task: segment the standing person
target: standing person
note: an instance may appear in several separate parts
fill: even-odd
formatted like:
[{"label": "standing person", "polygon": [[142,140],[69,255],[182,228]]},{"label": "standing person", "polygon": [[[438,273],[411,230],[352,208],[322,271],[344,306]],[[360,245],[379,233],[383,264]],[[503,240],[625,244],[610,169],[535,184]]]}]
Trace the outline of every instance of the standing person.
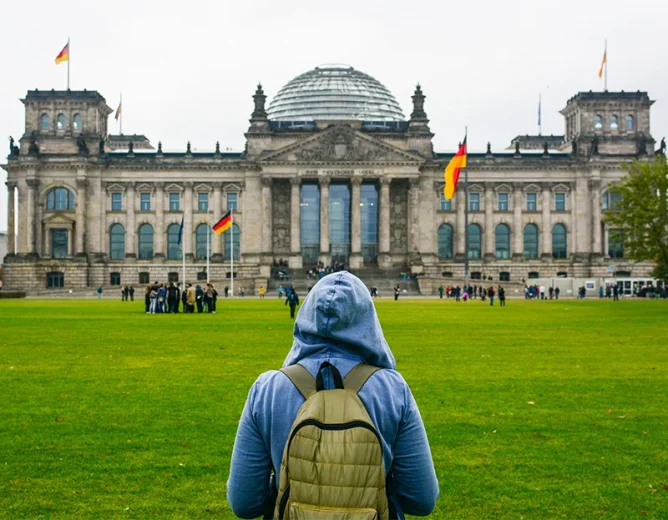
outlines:
[{"label": "standing person", "polygon": [[150,313],[154,315],[157,309],[157,304],[158,292],[159,288],[155,285],[151,286],[149,295],[150,301]]},{"label": "standing person", "polygon": [[481,302],[485,302],[486,301],[487,291],[484,287],[481,286],[480,289]]},{"label": "standing person", "polygon": [[129,302],[129,289],[127,285],[124,288],[124,295],[126,303],[128,300]]},{"label": "standing person", "polygon": [[298,296],[294,288],[288,293],[287,299],[286,297],[285,305],[289,305],[290,309],[290,316],[293,320],[295,316],[295,309],[299,304],[299,300]]},{"label": "standing person", "polygon": [[545,287],[541,285],[540,288],[540,299],[543,300],[545,299]]},{"label": "standing person", "polygon": [[132,302],[134,301],[134,296],[135,290],[133,286],[130,286],[129,290],[129,294]]},{"label": "standing person", "polygon": [[165,313],[166,298],[167,294],[166,288],[162,282],[159,286],[158,295],[158,312],[161,313]]},{"label": "standing person", "polygon": [[604,290],[602,284],[599,288],[599,299],[602,299],[604,295]]},{"label": "standing person", "polygon": [[439,286],[438,290],[440,298],[441,299],[443,299],[444,288],[441,284],[441,286]]},{"label": "standing person", "polygon": [[555,289],[555,299],[559,300],[560,289],[561,288],[557,287]]},{"label": "standing person", "polygon": [[175,299],[173,312],[175,313],[179,313],[179,307],[181,299],[181,287],[180,283],[177,283],[175,287]]},{"label": "standing person", "polygon": [[96,290],[98,297],[98,299],[102,299],[103,295],[103,290],[101,286]]},{"label": "standing person", "polygon": [[126,300],[125,293],[125,292],[124,288],[121,288],[121,300],[122,302]]},{"label": "standing person", "polygon": [[395,285],[394,288],[394,300],[397,302],[400,294],[400,289],[398,285]]},{"label": "standing person", "polygon": [[167,313],[177,313],[176,309],[178,300],[176,286],[171,281],[167,289]]},{"label": "standing person", "polygon": [[278,298],[281,299],[282,299],[284,291],[282,284],[278,286]]},{"label": "standing person", "polygon": [[265,289],[263,285],[261,285],[259,289],[259,295],[260,299],[264,299],[265,295]]},{"label": "standing person", "polygon": [[184,288],[181,293],[181,299],[182,303],[183,311],[184,314],[189,312],[187,300],[187,286],[184,286]]},{"label": "standing person", "polygon": [[459,286],[457,286],[454,288],[455,294],[456,302],[459,302],[460,300],[460,296],[461,290]]},{"label": "standing person", "polygon": [[209,313],[209,307],[210,303],[209,294],[209,284],[207,283],[202,289],[202,293],[203,309],[205,313]]},{"label": "standing person", "polygon": [[[227,487],[229,504],[235,515],[245,518],[255,518],[273,509],[277,491],[285,491],[291,470],[279,469],[293,423],[305,400],[303,392],[318,388],[314,380],[319,373],[324,391],[340,385],[349,389],[344,395],[349,399],[357,395],[368,415],[367,423],[377,431],[380,451],[373,435],[368,435],[370,443],[362,445],[346,442],[345,453],[354,457],[319,466],[309,484],[313,489],[312,498],[329,497],[331,487],[353,487],[361,492],[341,494],[338,503],[350,509],[364,507],[374,510],[368,517],[381,518],[374,512],[380,509],[378,501],[387,499],[391,518],[403,519],[405,514],[427,516],[433,511],[440,491],[423,422],[409,387],[396,369],[396,362],[385,339],[372,302],[362,282],[346,271],[323,278],[305,300],[296,322],[293,346],[284,363],[283,372],[271,371],[261,375],[251,389],[240,420],[231,461],[230,475]],[[364,478],[350,464],[361,464],[356,456],[359,452],[366,453],[379,453],[378,464],[382,463],[378,485]],[[325,430],[317,439],[311,452],[318,456],[332,453]],[[355,374],[369,374],[362,384],[351,384]],[[311,510],[325,504],[316,501],[303,505]],[[353,502],[355,496],[370,498],[368,503]],[[332,518],[344,518],[341,512],[332,510]],[[271,467],[281,472],[271,478]],[[301,377],[307,386],[302,386],[295,377]],[[362,368],[352,369],[363,362]],[[343,454],[335,449],[336,457]],[[385,489],[384,480],[391,484]]]},{"label": "standing person", "polygon": [[498,290],[498,297],[499,303],[501,307],[505,307],[505,289],[499,285]]},{"label": "standing person", "polygon": [[212,306],[212,313],[215,314],[216,312],[216,307],[217,303],[218,293],[213,284],[211,284],[212,294],[211,302]]},{"label": "standing person", "polygon": [[203,291],[200,285],[198,284],[197,284],[195,290],[196,298],[197,312],[202,314],[203,310]]},{"label": "standing person", "polygon": [[224,294],[225,298],[227,298],[229,294],[229,287],[227,286],[225,286],[224,290]]},{"label": "standing person", "polygon": [[553,298],[554,291],[554,287],[552,286],[550,286],[549,289],[549,299],[552,300]]},{"label": "standing person", "polygon": [[144,301],[145,305],[145,311],[147,314],[150,313],[150,295],[152,287],[149,283],[145,289],[145,297]]},{"label": "standing person", "polygon": [[616,283],[613,287],[613,301],[619,301],[619,289],[617,284]]},{"label": "standing person", "polygon": [[192,284],[188,284],[188,287],[186,293],[187,309],[188,313],[194,313],[195,305],[197,301],[196,295],[196,291]]},{"label": "standing person", "polygon": [[495,293],[495,290],[493,286],[490,286],[488,290],[488,292],[490,300],[490,306],[493,306]]}]

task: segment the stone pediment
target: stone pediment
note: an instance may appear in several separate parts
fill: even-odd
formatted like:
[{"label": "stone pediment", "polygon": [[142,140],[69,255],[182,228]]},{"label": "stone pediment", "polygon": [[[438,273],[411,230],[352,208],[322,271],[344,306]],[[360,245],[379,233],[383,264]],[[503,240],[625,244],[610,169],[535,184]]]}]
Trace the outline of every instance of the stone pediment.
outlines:
[{"label": "stone pediment", "polygon": [[319,162],[380,162],[423,163],[423,158],[404,151],[379,139],[368,136],[343,125],[339,125],[330,128],[318,134],[273,152],[264,157],[261,161],[280,162],[304,162],[308,163]]},{"label": "stone pediment", "polygon": [[62,213],[57,213],[44,219],[43,221],[45,224],[56,225],[64,225],[68,226],[72,225],[75,221],[73,219]]}]

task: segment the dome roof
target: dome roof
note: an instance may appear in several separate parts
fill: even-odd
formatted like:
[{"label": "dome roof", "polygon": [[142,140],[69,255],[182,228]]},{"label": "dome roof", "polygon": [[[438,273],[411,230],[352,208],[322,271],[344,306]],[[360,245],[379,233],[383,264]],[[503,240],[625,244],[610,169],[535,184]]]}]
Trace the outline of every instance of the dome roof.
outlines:
[{"label": "dome roof", "polygon": [[280,89],[268,108],[269,120],[282,121],[345,120],[386,121],[403,121],[404,117],[400,106],[389,90],[374,78],[347,65],[323,65],[297,76]]}]

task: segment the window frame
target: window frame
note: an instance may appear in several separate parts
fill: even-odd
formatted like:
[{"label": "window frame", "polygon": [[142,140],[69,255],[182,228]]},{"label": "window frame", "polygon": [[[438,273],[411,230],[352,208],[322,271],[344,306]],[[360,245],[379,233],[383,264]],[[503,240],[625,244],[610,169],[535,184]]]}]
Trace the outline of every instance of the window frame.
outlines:
[{"label": "window frame", "polygon": [[47,131],[51,129],[50,118],[49,114],[47,113],[43,113],[40,115],[39,126],[40,131]]},{"label": "window frame", "polygon": [[[628,114],[625,118],[625,131],[634,131],[635,129],[635,118],[632,114]],[[630,121],[630,126],[629,124]]]},{"label": "window frame", "polygon": [[[109,229],[109,258],[112,260],[121,260],[125,259],[125,247],[126,231],[124,226],[120,223],[113,223]],[[119,228],[122,232],[118,232]],[[122,235],[122,240],[119,239]]]},{"label": "window frame", "polygon": [[[454,258],[454,229],[452,225],[448,223],[442,223],[437,230],[437,252],[439,260],[446,260]],[[447,230],[450,234],[442,233],[442,230]],[[449,236],[449,243],[444,242]],[[442,254],[443,251],[446,254]]]},{"label": "window frame", "polygon": [[121,273],[116,271],[112,272],[110,272],[110,286],[120,286],[122,285],[121,280]]},{"label": "window frame", "polygon": [[[510,198],[509,193],[505,192],[501,192],[497,193],[497,211],[502,212],[508,212],[509,210],[509,200]],[[501,199],[505,197],[505,201]]]},{"label": "window frame", "polygon": [[[526,193],[526,211],[529,212],[537,212],[538,210],[538,196],[537,192],[530,192]],[[533,204],[533,208],[531,208],[531,204]],[[530,198],[533,198],[533,201],[530,200]]]},{"label": "window frame", "polygon": [[452,200],[447,200],[446,201],[444,192],[441,190],[439,194],[439,211],[450,212],[452,211]]},{"label": "window frame", "polygon": [[604,119],[602,115],[598,114],[596,114],[594,118],[594,129],[595,131],[599,131],[603,129],[604,125]]},{"label": "window frame", "polygon": [[[565,212],[566,210],[566,200],[567,200],[565,192],[558,192],[554,194],[554,202],[555,200],[554,211],[557,212]],[[562,206],[560,209],[559,199],[562,198]]]},{"label": "window frame", "polygon": [[[227,192],[226,195],[226,208],[227,210],[238,211],[238,201],[239,197],[238,196],[238,192]],[[234,198],[233,203],[234,204],[230,204],[230,198],[232,197]]]},{"label": "window frame", "polygon": [[77,132],[80,132],[83,128],[83,119],[80,113],[75,113],[72,117],[72,129]]},{"label": "window frame", "polygon": [[172,212],[177,212],[181,211],[180,206],[180,201],[181,197],[179,192],[169,192],[169,211]]},{"label": "window frame", "polygon": [[142,212],[146,212],[151,211],[151,193],[149,192],[140,192],[140,211]]},{"label": "window frame", "polygon": [[123,210],[122,201],[122,193],[120,192],[112,192],[111,195],[111,211],[121,211]]},{"label": "window frame", "polygon": [[[510,226],[504,223],[499,223],[495,228],[494,233],[495,253],[495,258],[498,260],[505,260],[510,259],[511,255],[511,231]],[[501,244],[501,246],[507,246],[505,247],[500,247],[500,239],[504,237],[498,234],[500,229],[504,229],[507,234],[505,237],[506,242]]]},{"label": "window frame", "polygon": [[[199,192],[198,195],[198,211],[203,212],[208,212],[209,210],[209,193],[205,192]],[[203,202],[203,197],[205,198]]]},{"label": "window frame", "polygon": [[[148,223],[143,223],[145,224],[141,224],[137,230],[137,258],[140,260],[150,260],[154,259],[155,255],[155,231],[152,225]],[[142,242],[142,230],[150,228],[151,232],[150,255],[142,251],[142,245],[148,252],[147,244]]]},{"label": "window frame", "polygon": [[[568,230],[566,226],[562,223],[555,223],[552,228],[552,255],[553,259],[568,259]],[[555,245],[555,231],[558,227],[563,229],[563,248],[558,251]]]},{"label": "window frame", "polygon": [[[540,230],[536,224],[532,223],[529,223],[524,226],[523,233],[523,257],[529,260],[533,260],[538,258],[540,254]],[[534,250],[527,250],[527,228],[535,229],[535,256],[534,254]]]},{"label": "window frame", "polygon": [[[469,211],[472,212],[477,212],[481,211],[480,208],[480,201],[481,197],[479,192],[469,193]],[[474,195],[477,198],[473,199]],[[478,206],[476,207],[473,206]]]},{"label": "window frame", "polygon": [[56,130],[59,131],[65,131],[67,128],[67,119],[64,113],[58,113],[56,117]]}]

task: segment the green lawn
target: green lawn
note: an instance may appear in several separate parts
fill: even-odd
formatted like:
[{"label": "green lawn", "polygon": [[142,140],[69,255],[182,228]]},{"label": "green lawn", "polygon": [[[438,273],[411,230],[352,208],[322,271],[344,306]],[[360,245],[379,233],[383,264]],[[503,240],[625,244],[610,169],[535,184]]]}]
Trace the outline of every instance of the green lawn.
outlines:
[{"label": "green lawn", "polygon": [[[433,300],[378,301],[377,306],[382,324],[401,371],[412,388],[426,425],[441,487],[438,509],[430,518],[513,519],[668,519],[668,301],[509,301],[505,310],[475,301],[466,304]],[[233,518],[225,499],[225,483],[237,423],[249,386],[260,372],[280,366],[291,344],[292,323],[280,300],[220,301],[218,315],[144,315],[141,302],[0,300],[0,518]]]}]

